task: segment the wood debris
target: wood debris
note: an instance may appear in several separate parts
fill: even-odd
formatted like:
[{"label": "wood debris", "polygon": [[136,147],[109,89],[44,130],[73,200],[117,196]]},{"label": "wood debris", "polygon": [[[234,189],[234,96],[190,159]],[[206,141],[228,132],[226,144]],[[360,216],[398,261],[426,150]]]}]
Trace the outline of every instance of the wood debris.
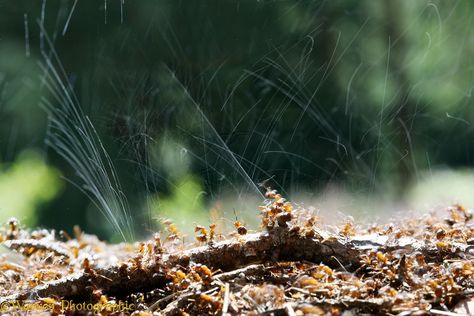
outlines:
[{"label": "wood debris", "polygon": [[[196,228],[197,242],[180,249],[175,246],[180,234],[172,223],[168,223],[168,236],[155,235],[151,240],[132,244],[109,245],[92,236],[81,233],[65,241],[57,240],[52,232],[38,231],[29,232],[9,223],[0,231],[0,239],[5,247],[22,254],[22,259],[12,262],[13,254],[0,256],[0,305],[9,307],[4,312],[25,312],[14,304],[37,304],[48,307],[49,313],[58,314],[68,311],[97,312],[104,314],[221,315],[340,315],[345,311],[378,315],[451,315],[472,300],[474,292],[474,229],[471,212],[460,205],[448,209],[448,218],[444,219],[432,215],[416,220],[406,220],[397,224],[360,228],[352,223],[346,223],[332,232],[321,226],[315,216],[305,209],[295,207],[274,191],[269,191],[264,205],[260,208],[262,219],[262,231],[257,233],[240,232],[226,240],[216,240],[214,234],[215,225]],[[83,304],[85,310],[71,309],[72,304]]]}]

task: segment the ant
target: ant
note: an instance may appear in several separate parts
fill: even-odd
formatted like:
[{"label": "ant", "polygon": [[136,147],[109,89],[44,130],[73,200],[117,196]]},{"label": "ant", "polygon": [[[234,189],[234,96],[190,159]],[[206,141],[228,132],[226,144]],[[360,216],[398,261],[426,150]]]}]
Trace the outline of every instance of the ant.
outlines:
[{"label": "ant", "polygon": [[196,241],[203,243],[213,243],[215,238],[215,233],[216,225],[217,224],[213,223],[209,225],[209,233],[208,231],[204,226],[198,225],[194,228],[196,233],[200,232],[199,233],[196,237]]},{"label": "ant", "polygon": [[8,233],[7,238],[9,240],[16,239],[17,235],[18,237],[19,227],[19,222],[15,217],[11,217],[7,222],[10,229]]},{"label": "ant", "polygon": [[235,209],[233,209],[234,214],[235,218],[236,219],[234,223],[233,223],[235,228],[237,229],[237,233],[240,235],[246,235],[248,231],[246,227],[239,221],[238,220]]}]

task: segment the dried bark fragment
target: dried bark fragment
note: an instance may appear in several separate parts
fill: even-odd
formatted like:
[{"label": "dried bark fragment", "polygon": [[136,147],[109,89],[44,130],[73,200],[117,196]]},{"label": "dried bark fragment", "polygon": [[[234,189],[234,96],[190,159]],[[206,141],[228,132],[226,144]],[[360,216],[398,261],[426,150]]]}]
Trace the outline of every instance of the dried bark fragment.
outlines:
[{"label": "dried bark fragment", "polygon": [[72,259],[72,254],[64,247],[63,243],[47,240],[25,239],[15,239],[3,242],[3,245],[8,248],[22,253],[23,254],[28,256],[39,250],[50,251],[67,259]]}]

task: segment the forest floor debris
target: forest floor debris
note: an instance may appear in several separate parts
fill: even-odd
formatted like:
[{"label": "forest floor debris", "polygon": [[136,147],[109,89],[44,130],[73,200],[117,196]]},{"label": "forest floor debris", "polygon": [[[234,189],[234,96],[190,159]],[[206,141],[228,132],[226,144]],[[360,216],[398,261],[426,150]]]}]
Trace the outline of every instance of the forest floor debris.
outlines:
[{"label": "forest floor debris", "polygon": [[156,234],[150,240],[129,244],[110,245],[76,229],[73,237],[58,238],[53,232],[43,230],[29,231],[22,228],[13,218],[0,232],[0,242],[11,250],[0,257],[0,305],[2,313],[45,313],[58,314],[72,312],[87,314],[232,315],[348,315],[361,313],[379,315],[463,315],[473,313],[474,279],[474,228],[472,212],[459,204],[448,209],[446,218],[433,214],[417,219],[408,219],[392,224],[362,228],[349,222],[333,229],[323,226],[312,212],[302,207],[295,207],[274,191],[267,191],[265,204],[260,207],[262,231],[250,234],[241,223],[235,222],[236,231],[227,240],[215,233],[216,225],[196,227],[196,243],[184,244],[175,224],[164,220],[165,232]]}]

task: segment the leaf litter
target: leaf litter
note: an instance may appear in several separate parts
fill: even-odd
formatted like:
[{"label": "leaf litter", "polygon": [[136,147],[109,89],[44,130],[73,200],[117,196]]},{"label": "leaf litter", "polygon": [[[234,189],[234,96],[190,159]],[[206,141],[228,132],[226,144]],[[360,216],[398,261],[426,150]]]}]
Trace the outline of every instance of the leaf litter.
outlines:
[{"label": "leaf litter", "polygon": [[[325,227],[311,210],[292,204],[274,190],[267,190],[265,203],[259,208],[261,219],[261,232],[251,233],[238,221],[234,225],[236,230],[227,237],[216,233],[216,223],[208,227],[196,226],[196,241],[184,243],[182,235],[174,223],[168,220],[162,220],[163,231],[154,235],[150,240],[132,243],[109,244],[76,228],[72,237],[63,231],[58,237],[53,230],[26,230],[13,218],[0,230],[0,240],[5,247],[11,250],[0,257],[0,304],[11,308],[1,312],[15,312],[12,302],[25,302],[51,306],[50,314],[62,314],[72,311],[64,308],[63,301],[93,304],[101,307],[95,311],[81,310],[81,314],[188,315],[342,315],[362,314],[385,315],[468,315],[474,292],[474,236],[473,213],[460,204],[446,209],[446,215],[432,214],[416,219],[405,219],[395,223],[362,227],[351,222],[347,222],[335,228]],[[126,303],[134,308],[115,310],[109,307],[118,302]]]}]

